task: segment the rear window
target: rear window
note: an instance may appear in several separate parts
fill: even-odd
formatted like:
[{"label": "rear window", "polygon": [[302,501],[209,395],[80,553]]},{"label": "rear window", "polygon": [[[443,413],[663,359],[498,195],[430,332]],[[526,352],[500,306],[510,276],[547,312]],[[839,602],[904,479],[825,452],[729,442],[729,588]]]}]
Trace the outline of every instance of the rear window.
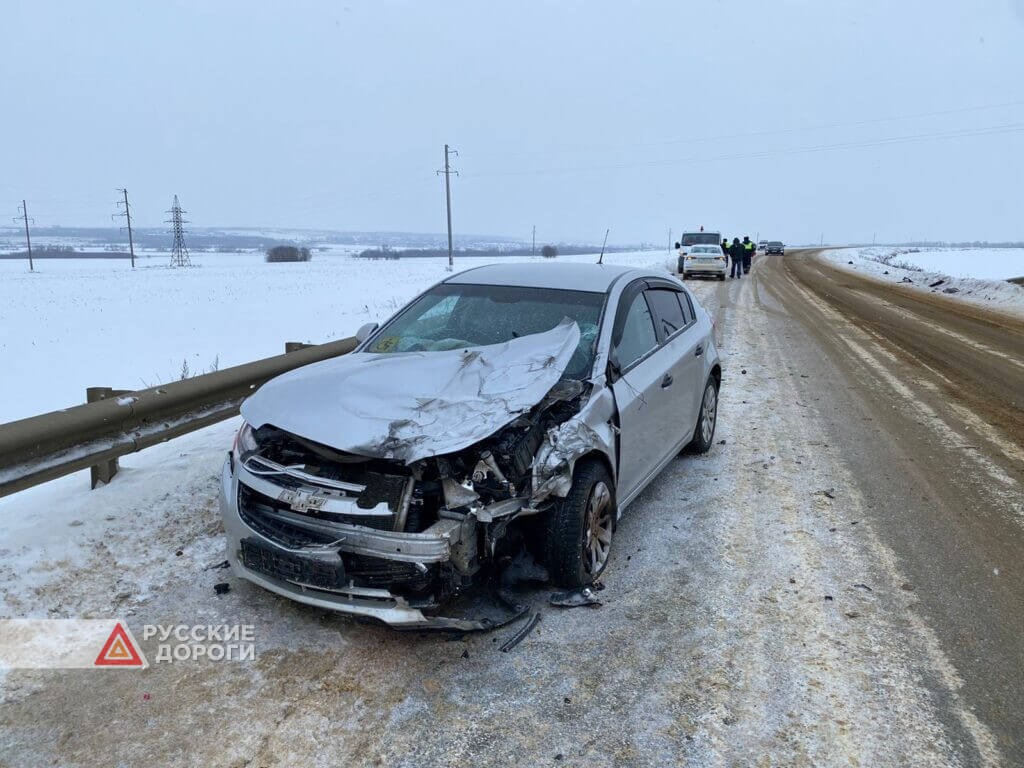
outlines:
[{"label": "rear window", "polygon": [[680,242],[682,246],[689,246],[701,244],[716,245],[721,241],[718,233],[710,233],[704,232],[702,233],[684,233]]},{"label": "rear window", "polygon": [[679,299],[678,292],[667,289],[650,289],[646,292],[657,314],[657,321],[661,326],[663,338],[668,338],[687,324]]}]

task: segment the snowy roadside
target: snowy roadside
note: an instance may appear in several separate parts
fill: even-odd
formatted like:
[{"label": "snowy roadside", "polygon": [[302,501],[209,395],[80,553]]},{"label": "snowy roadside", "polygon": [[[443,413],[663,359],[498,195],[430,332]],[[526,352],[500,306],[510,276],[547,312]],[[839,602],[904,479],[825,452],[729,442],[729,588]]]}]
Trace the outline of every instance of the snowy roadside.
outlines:
[{"label": "snowy roadside", "polygon": [[[1022,258],[1019,249],[1001,249],[1005,252],[955,250],[919,251],[910,252],[890,247],[868,247],[827,250],[821,256],[838,268],[884,282],[900,284],[917,291],[943,295],[979,306],[1024,318],[1024,286],[1001,279],[954,276],[948,272],[964,272],[972,270],[966,259],[991,259],[999,257],[1010,260]],[[919,265],[941,264],[947,272],[937,272]],[[955,264],[960,257],[965,261],[959,270]],[[917,269],[898,265],[909,265]]]}]

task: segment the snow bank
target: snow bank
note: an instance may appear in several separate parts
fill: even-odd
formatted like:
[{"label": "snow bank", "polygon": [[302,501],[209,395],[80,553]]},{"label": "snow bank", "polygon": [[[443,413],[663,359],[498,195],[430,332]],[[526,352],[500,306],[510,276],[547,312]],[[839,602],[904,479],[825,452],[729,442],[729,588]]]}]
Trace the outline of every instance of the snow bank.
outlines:
[{"label": "snow bank", "polygon": [[945,295],[991,309],[1024,317],[1024,287],[999,278],[985,277],[991,275],[1019,276],[1024,273],[1024,249],[952,249],[912,250],[887,247],[867,247],[830,250],[823,253],[823,257],[841,269],[868,276],[881,281],[901,284],[925,292]]},{"label": "snow bank", "polygon": [[[141,256],[134,272],[121,260],[39,260],[33,274],[22,261],[0,261],[0,354],[6,370],[0,380],[0,423],[82,403],[88,386],[139,389],[181,378],[183,372],[193,375],[282,353],[286,341],[321,343],[352,335],[364,322],[384,320],[415,295],[446,276],[447,259],[362,260],[351,257],[358,248],[340,248],[315,253],[311,262],[266,264],[261,253],[192,254],[193,269],[169,269],[167,253]],[[664,250],[606,254],[605,262],[660,267],[667,263]],[[458,271],[492,260],[455,258]],[[559,256],[559,261],[597,261],[595,255]],[[531,261],[530,257],[503,257],[500,261]]]}]

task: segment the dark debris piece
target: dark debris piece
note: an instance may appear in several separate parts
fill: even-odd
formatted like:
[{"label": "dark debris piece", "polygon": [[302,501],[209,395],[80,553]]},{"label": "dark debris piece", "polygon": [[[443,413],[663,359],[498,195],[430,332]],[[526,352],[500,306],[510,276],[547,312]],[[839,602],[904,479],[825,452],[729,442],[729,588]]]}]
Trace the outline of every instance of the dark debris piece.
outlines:
[{"label": "dark debris piece", "polygon": [[217,595],[221,595],[225,594],[229,592],[231,588],[229,583],[225,582],[221,582],[214,585],[214,590]]},{"label": "dark debris piece", "polygon": [[541,613],[533,613],[528,621],[512,636],[499,648],[501,652],[506,653],[510,651],[523,641],[539,622],[541,617]]}]

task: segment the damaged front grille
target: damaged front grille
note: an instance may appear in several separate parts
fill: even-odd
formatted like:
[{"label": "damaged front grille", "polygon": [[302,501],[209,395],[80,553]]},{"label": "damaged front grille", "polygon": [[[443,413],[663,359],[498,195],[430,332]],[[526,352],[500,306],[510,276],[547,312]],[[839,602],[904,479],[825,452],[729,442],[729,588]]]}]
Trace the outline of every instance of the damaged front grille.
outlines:
[{"label": "damaged front grille", "polygon": [[414,592],[421,592],[431,586],[438,569],[436,565],[424,566],[425,570],[421,570],[416,564],[354,554],[342,553],[342,559],[345,565],[347,577],[354,585],[359,586],[395,589],[407,589]]},{"label": "damaged front grille", "polygon": [[393,518],[388,516],[326,515],[312,511],[303,513],[302,517],[309,519],[307,524],[290,510],[289,504],[270,497],[251,489],[243,483],[239,483],[238,508],[240,517],[249,527],[275,542],[290,548],[297,548],[334,542],[338,537],[329,530],[331,522],[363,526],[383,530],[390,530],[394,524]]},{"label": "damaged front grille", "polygon": [[240,560],[250,570],[287,582],[330,591],[337,591],[349,587],[387,589],[398,594],[420,594],[432,588],[438,570],[436,565],[421,569],[414,564],[348,553],[295,554],[274,549],[253,538],[241,541]]},{"label": "damaged front grille", "polygon": [[266,547],[259,542],[246,539],[241,542],[240,558],[245,567],[262,574],[284,581],[325,589],[335,589],[345,585],[345,574],[343,562],[337,558],[333,561],[323,558],[314,558],[306,556],[299,556]]}]

